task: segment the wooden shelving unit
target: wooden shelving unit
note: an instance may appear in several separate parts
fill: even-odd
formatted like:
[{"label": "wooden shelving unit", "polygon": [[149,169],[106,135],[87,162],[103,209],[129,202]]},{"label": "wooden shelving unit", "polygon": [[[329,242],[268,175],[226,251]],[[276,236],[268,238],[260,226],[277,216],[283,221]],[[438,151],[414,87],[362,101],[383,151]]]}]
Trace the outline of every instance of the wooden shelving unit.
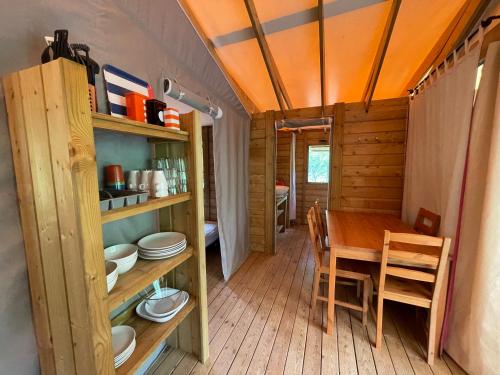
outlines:
[{"label": "wooden shelving unit", "polygon": [[[208,359],[208,329],[203,220],[203,168],[200,118],[197,112],[181,115],[181,132],[106,115],[90,113],[86,72],[83,66],[64,59],[54,61],[8,75],[3,80],[25,247],[33,310],[33,318],[42,373],[59,375],[76,374],[92,375],[133,373],[161,343],[175,331],[179,349],[193,353],[202,363]],[[155,157],[182,156],[188,159],[188,193],[150,200],[144,203],[100,213],[95,140],[101,133],[95,129],[147,137]],[[107,294],[103,246],[103,224],[152,211],[158,212],[160,228],[151,228],[151,231],[177,231],[185,233],[189,246],[185,251],[169,259],[151,261],[139,260],[129,272],[120,276],[113,290]],[[163,324],[153,323],[135,316],[131,308],[124,304],[166,273],[174,286],[187,291],[191,297],[189,303],[170,321]],[[110,312],[121,307],[134,318],[129,322],[137,331],[137,346],[131,358],[115,372],[111,336]]]},{"label": "wooden shelving unit", "polygon": [[151,198],[147,201],[143,203],[102,212],[101,215],[102,224],[114,221],[160,209],[191,200],[191,193],[188,192],[161,198]]},{"label": "wooden shelving unit", "polygon": [[104,130],[124,133],[152,138],[154,140],[161,140],[180,141],[187,142],[189,138],[189,133],[185,131],[176,131],[161,127],[123,118],[114,117],[110,115],[98,113],[92,113],[92,124],[95,129],[100,129]]},{"label": "wooden shelving unit", "polygon": [[131,357],[120,367],[116,370],[116,374],[134,374],[157,346],[171,334],[196,306],[196,300],[191,295],[189,301],[177,315],[171,320],[165,323],[156,323],[147,321],[138,317],[134,317],[125,324],[134,327],[136,333],[136,347]]},{"label": "wooden shelving unit", "polygon": [[133,269],[125,274],[120,276],[115,286],[109,294],[108,303],[110,312],[115,309],[151,284],[151,283],[175,268],[193,256],[193,248],[189,246],[185,251],[171,258],[163,260],[151,261],[139,259]]}]

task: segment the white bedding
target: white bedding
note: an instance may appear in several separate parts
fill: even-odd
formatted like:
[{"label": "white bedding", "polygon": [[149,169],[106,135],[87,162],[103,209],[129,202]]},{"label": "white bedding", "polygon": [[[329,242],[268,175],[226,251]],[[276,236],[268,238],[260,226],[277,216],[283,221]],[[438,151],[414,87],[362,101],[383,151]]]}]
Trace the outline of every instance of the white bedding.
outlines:
[{"label": "white bedding", "polygon": [[281,197],[287,194],[289,190],[289,188],[288,186],[276,185],[275,190],[276,188],[276,195],[277,197]]},{"label": "white bedding", "polygon": [[205,245],[206,247],[210,245],[216,241],[219,237],[218,228],[217,222],[213,221],[206,221],[204,225],[205,235]]}]

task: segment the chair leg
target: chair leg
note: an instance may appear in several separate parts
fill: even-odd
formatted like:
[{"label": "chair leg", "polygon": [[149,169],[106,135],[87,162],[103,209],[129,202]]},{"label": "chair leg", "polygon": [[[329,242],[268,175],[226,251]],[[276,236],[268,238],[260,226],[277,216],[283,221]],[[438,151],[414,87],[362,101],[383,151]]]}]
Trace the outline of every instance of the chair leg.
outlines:
[{"label": "chair leg", "polygon": [[432,366],[434,362],[435,354],[435,345],[436,327],[436,323],[437,307],[435,307],[435,304],[432,304],[430,312],[430,316],[428,344],[428,351],[427,360],[428,364]]},{"label": "chair leg", "polygon": [[313,284],[312,296],[311,301],[311,308],[314,319],[314,315],[316,308],[317,296],[318,296],[320,281],[321,274],[319,270],[320,269],[315,269]]},{"label": "chair leg", "polygon": [[383,300],[382,293],[379,293],[378,298],[377,309],[377,313],[376,318],[377,316],[376,329],[376,349],[380,349],[382,345],[382,339],[383,307]]},{"label": "chair leg", "polygon": [[371,282],[370,278],[366,278],[363,282],[363,298],[362,302],[363,312],[362,322],[363,326],[367,326],[368,303],[371,286]]}]

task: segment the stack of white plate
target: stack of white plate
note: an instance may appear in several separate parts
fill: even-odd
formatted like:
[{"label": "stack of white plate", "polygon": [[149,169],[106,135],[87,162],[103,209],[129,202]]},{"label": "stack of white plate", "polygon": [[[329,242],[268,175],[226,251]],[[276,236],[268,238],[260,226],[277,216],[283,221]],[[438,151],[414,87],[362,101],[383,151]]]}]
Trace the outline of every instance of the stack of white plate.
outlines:
[{"label": "stack of white plate", "polygon": [[123,274],[129,271],[135,264],[137,260],[138,256],[138,246],[131,244],[119,244],[117,245],[111,246],[104,249],[104,254],[106,260],[115,262],[118,267],[118,274]]},{"label": "stack of white plate", "polygon": [[143,318],[154,322],[163,323],[170,320],[185,306],[189,299],[189,295],[187,292],[171,288],[162,288],[151,295],[138,304],[136,308],[137,314]]},{"label": "stack of white plate", "polygon": [[105,263],[106,277],[108,294],[110,292],[115,285],[117,281],[118,277],[118,264],[112,261],[106,261]]},{"label": "stack of white plate", "polygon": [[117,326],[112,328],[112,343],[114,354],[114,367],[117,368],[121,366],[128,359],[129,359],[135,349],[136,345],[135,335],[135,331],[132,327],[128,326]]},{"label": "stack of white plate", "polygon": [[186,237],[184,234],[175,232],[158,232],[160,233],[155,233],[142,238],[138,243],[139,247],[139,258],[150,260],[165,259],[174,256],[186,249],[187,245]]}]

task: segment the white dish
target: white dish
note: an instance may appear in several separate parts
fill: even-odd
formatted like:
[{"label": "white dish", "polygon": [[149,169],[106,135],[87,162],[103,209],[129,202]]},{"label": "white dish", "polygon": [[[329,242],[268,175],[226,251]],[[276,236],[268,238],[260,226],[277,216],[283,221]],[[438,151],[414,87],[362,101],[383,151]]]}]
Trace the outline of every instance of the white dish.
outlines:
[{"label": "white dish", "polygon": [[114,354],[115,362],[125,357],[131,349],[130,348],[134,346],[135,348],[135,331],[132,327],[123,325],[121,326],[112,327],[112,345]]},{"label": "white dish", "polygon": [[186,242],[185,240],[180,243],[174,246],[162,249],[154,249],[156,250],[149,249],[145,249],[141,247],[140,246],[139,251],[151,253],[164,252],[169,252],[177,250],[180,248],[187,246],[187,240]]},{"label": "white dish", "polygon": [[162,254],[152,255],[147,253],[143,253],[139,252],[139,256],[141,259],[150,260],[155,260],[166,259],[177,255],[186,249],[187,248],[181,248],[181,249],[175,252],[173,252]]},{"label": "white dish", "polygon": [[131,244],[120,244],[105,248],[104,251],[105,259],[109,261],[114,261],[118,266],[118,274],[123,274],[130,270],[135,264],[137,260],[138,254],[138,246]]},{"label": "white dish", "polygon": [[153,317],[160,318],[164,317],[168,315],[174,314],[182,308],[187,302],[189,298],[189,294],[186,292],[171,288],[162,288],[151,296],[146,299],[145,310],[147,314]]},{"label": "white dish", "polygon": [[144,300],[136,306],[136,313],[141,317],[147,320],[148,320],[159,323],[164,323],[174,318],[176,314],[180,311],[185,304],[178,310],[174,313],[161,318],[154,317],[148,314],[145,308],[146,301]]},{"label": "white dish", "polygon": [[184,234],[176,232],[159,232],[146,236],[139,240],[138,244],[142,249],[153,250],[161,250],[176,246],[187,239]]},{"label": "white dish", "polygon": [[132,345],[124,354],[120,359],[115,359],[114,363],[114,367],[117,368],[119,367],[127,361],[132,355],[135,349],[136,345],[136,341],[134,340]]},{"label": "white dish", "polygon": [[115,262],[111,261],[106,261],[105,263],[106,275],[107,287],[108,293],[110,292],[115,285],[117,281],[118,277],[118,266]]}]

